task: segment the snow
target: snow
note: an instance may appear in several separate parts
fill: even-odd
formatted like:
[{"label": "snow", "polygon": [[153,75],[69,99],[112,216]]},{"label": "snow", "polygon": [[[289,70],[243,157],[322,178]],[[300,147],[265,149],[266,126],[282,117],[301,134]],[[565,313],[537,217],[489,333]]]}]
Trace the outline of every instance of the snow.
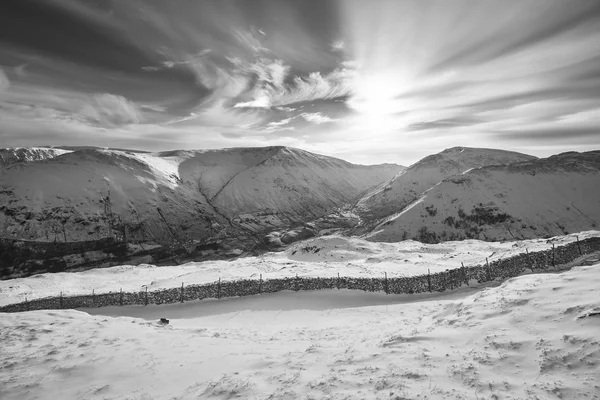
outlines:
[{"label": "snow", "polygon": [[[56,239],[57,226],[65,227],[67,241],[88,241],[112,236],[112,231],[106,222],[105,199],[110,194],[111,214],[119,217],[124,223],[141,227],[136,232],[135,240],[168,243],[175,237],[201,241],[216,237],[246,237],[238,242],[241,248],[256,239],[260,240],[277,225],[297,226],[328,214],[351,203],[361,194],[394,176],[402,167],[393,165],[367,166],[354,165],[334,158],[316,155],[297,149],[266,147],[195,151],[174,151],[155,153],[144,153],[116,150],[85,149],[38,162],[14,164],[9,168],[0,168],[0,207],[7,208],[0,216],[0,226],[6,238],[49,241]],[[251,224],[229,224],[241,215],[251,214],[256,220]],[[161,209],[164,219],[156,210]]]},{"label": "snow", "polygon": [[[398,296],[336,290],[315,292],[283,293],[217,301],[198,301],[180,305],[94,309],[89,312],[123,316],[90,315],[80,311],[40,311],[0,315],[0,399],[58,399],[449,399],[600,399],[599,367],[600,363],[600,317],[589,315],[600,309],[600,263],[557,274],[537,274],[513,278],[497,287],[477,291],[473,289],[417,301],[407,301]],[[170,318],[169,326],[156,323],[157,317]]]},{"label": "snow", "polygon": [[535,157],[524,154],[499,150],[476,148],[460,148],[447,149],[437,154],[431,155],[422,159],[408,168],[385,184],[365,195],[356,203],[356,210],[366,221],[379,220],[400,212],[407,206],[415,201],[426,191],[450,176],[464,173],[469,170],[487,165],[505,164],[535,159]]},{"label": "snow", "polygon": [[43,160],[56,157],[71,152],[68,150],[45,148],[32,147],[30,148],[16,147],[14,148],[0,148],[0,167],[6,166],[20,162],[29,162]]},{"label": "snow", "polygon": [[383,228],[387,222],[396,220],[421,203],[427,198],[429,192],[436,187],[442,183],[440,182],[428,189],[422,194],[420,198],[416,200],[398,213],[393,214],[385,219],[373,229],[375,231],[363,236],[367,238],[372,236],[376,236],[380,232],[384,230]]},{"label": "snow", "polygon": [[528,251],[532,252],[551,249],[553,243],[557,246],[588,238],[600,236],[600,231],[589,231],[570,235],[556,237],[550,240],[540,239],[499,243],[472,240],[431,244],[425,244],[411,240],[397,243],[375,243],[356,238],[349,238],[335,235],[318,237],[293,244],[283,252],[266,254],[258,257],[246,257],[228,261],[193,262],[177,266],[129,265],[67,273],[47,273],[25,278],[0,281],[0,306],[47,296],[67,295],[116,292],[122,289],[127,292],[179,287],[183,283],[187,285],[214,282],[220,278],[224,281],[243,279],[258,279],[261,274],[263,279],[299,276],[326,277],[344,276],[361,277],[382,277],[386,272],[389,277],[424,275],[429,270],[433,273],[461,267],[461,261],[466,266],[484,263],[487,257],[490,262]]},{"label": "snow", "polygon": [[[447,234],[449,238],[454,234],[465,236],[465,229],[457,229],[444,222],[449,216],[460,220],[458,210],[462,209],[468,214],[479,204],[494,210],[498,214],[507,214],[512,218],[504,223],[475,226],[480,230],[474,237],[497,239],[539,237],[596,228],[600,222],[600,175],[593,167],[599,165],[599,151],[587,153],[563,154],[545,159],[506,166],[493,166],[475,169],[445,180],[432,187],[411,207],[387,219],[385,224],[379,224],[365,236],[374,241],[397,241],[404,235],[414,238],[423,227],[438,235]],[[427,212],[427,208],[435,211],[434,215]]]}]

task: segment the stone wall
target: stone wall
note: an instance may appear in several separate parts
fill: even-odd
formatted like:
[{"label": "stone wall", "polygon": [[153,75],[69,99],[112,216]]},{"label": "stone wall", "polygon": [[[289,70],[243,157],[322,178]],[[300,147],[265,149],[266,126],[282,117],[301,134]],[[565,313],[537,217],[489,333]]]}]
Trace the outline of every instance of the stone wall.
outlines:
[{"label": "stone wall", "polygon": [[303,290],[342,289],[360,290],[372,292],[384,292],[394,294],[409,294],[450,290],[469,284],[502,281],[529,272],[556,270],[562,265],[569,263],[582,255],[600,251],[600,238],[590,238],[544,251],[519,254],[511,257],[483,264],[455,269],[437,273],[409,277],[379,278],[330,277],[326,278],[296,277],[269,279],[251,279],[197,284],[155,291],[127,292],[115,292],[98,294],[71,296],[57,296],[38,299],[20,303],[11,304],[0,308],[0,312],[17,312],[33,310],[84,308],[129,305],[167,304],[200,299],[233,297],[272,293],[286,290],[295,291]]}]

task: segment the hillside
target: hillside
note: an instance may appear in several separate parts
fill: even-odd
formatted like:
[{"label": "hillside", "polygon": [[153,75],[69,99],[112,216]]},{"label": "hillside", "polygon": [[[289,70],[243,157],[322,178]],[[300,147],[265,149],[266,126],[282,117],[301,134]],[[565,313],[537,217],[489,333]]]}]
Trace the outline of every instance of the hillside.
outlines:
[{"label": "hillside", "polygon": [[474,168],[478,168],[489,165],[496,165],[533,160],[537,158],[520,153],[491,149],[460,147],[454,147],[426,157],[412,165],[388,182],[380,186],[360,199],[357,203],[354,210],[363,220],[368,228],[375,221],[401,211],[420,197],[423,193],[449,176],[460,174]]},{"label": "hillside", "polygon": [[0,306],[57,295],[62,292],[64,296],[89,295],[93,291],[99,295],[122,290],[126,292],[156,291],[175,287],[214,283],[220,279],[224,282],[246,279],[255,280],[261,276],[264,280],[298,276],[302,278],[311,277],[334,277],[338,275],[359,278],[380,278],[386,275],[390,278],[432,274],[485,263],[486,259],[491,263],[510,258],[527,252],[531,253],[551,250],[553,245],[560,247],[576,242],[600,237],[600,231],[596,230],[545,239],[535,239],[519,241],[491,242],[476,240],[453,241],[435,244],[428,244],[410,240],[393,243],[370,242],[359,238],[349,238],[337,235],[331,236],[321,236],[292,244],[285,251],[265,253],[259,256],[251,256],[228,260],[214,260],[188,263],[161,268],[151,264],[125,265],[74,272],[42,273],[35,276],[0,281]]},{"label": "hillside", "polygon": [[[600,302],[598,296],[600,265],[597,260],[592,265],[580,266],[561,273],[539,273],[512,278],[495,287],[462,289],[442,293],[418,295],[391,295],[349,290],[291,291],[236,298],[191,301],[180,304],[91,308],[80,310],[52,310],[2,314],[0,320],[0,350],[4,368],[0,368],[0,398],[7,400],[28,398],[93,399],[123,398],[182,399],[288,399],[305,398],[341,400],[366,399],[594,399],[598,397]],[[120,282],[103,269],[74,275],[95,274],[84,281],[64,281],[53,290],[82,289],[81,282],[119,291]],[[171,268],[153,268],[154,275],[140,279],[132,267],[121,282],[135,288],[157,279],[159,286]],[[468,255],[473,243],[457,242],[457,253]],[[40,279],[32,277],[14,284],[38,288]],[[5,298],[9,304],[23,293],[8,290]],[[416,251],[425,261],[434,253]],[[173,274],[171,283],[178,285],[181,279]],[[157,322],[159,318],[169,318],[167,326]],[[522,249],[528,244],[513,242]],[[326,276],[332,272],[314,270]],[[93,279],[103,272],[105,279]]]},{"label": "hillside", "polygon": [[69,150],[48,148],[2,148],[0,151],[0,167],[5,167],[14,163],[38,161],[49,159],[70,152]]},{"label": "hillside", "polygon": [[148,153],[103,149],[86,149],[73,151],[50,159],[11,165],[0,170],[0,227],[3,239],[69,243],[112,238],[120,242],[170,245],[215,243],[240,252],[250,249],[263,242],[265,234],[276,229],[294,227],[324,216],[354,201],[364,192],[397,174],[401,167],[392,165],[374,166],[354,165],[341,160],[286,147],[267,147],[196,151],[178,151]]},{"label": "hillside", "polygon": [[552,236],[596,228],[600,223],[600,150],[583,153],[572,152],[556,155],[548,158],[504,165],[482,167],[446,179],[428,191],[402,211],[382,221],[365,236],[368,240],[390,242],[408,238],[415,238],[427,242],[468,238],[478,238],[486,240],[503,240]]}]

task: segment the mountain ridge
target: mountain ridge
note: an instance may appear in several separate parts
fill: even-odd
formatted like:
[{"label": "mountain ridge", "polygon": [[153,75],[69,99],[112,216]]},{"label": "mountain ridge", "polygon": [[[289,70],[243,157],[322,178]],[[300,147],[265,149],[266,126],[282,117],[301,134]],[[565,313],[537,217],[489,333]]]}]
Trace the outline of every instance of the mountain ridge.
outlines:
[{"label": "mountain ridge", "polygon": [[448,177],[418,198],[411,206],[381,221],[363,236],[372,241],[395,241],[404,238],[415,238],[428,242],[469,238],[481,238],[487,240],[505,240],[523,238],[542,237],[596,228],[600,223],[600,150],[581,153],[569,152],[545,158],[504,165],[490,165],[471,170],[463,174]]},{"label": "mountain ridge", "polygon": [[69,152],[68,150],[58,149],[51,149],[39,147],[33,147],[29,148],[25,147],[16,147],[14,148],[0,148],[0,167],[6,167],[16,163],[40,161],[56,157]]},{"label": "mountain ridge", "polygon": [[[145,254],[137,262],[157,262],[156,248],[169,260],[228,257],[280,249],[296,241],[324,234],[337,234],[362,237],[370,241],[389,242],[411,239],[430,242],[470,238],[497,240],[538,237],[595,228],[600,220],[596,215],[599,182],[600,152],[568,152],[542,159],[525,154],[501,150],[454,147],[424,158],[406,169],[394,164],[365,166],[287,146],[270,146],[200,150],[171,150],[153,153],[88,147],[62,153],[47,152],[40,159],[23,157],[22,161],[0,168],[0,240],[12,251],[19,246],[44,249],[51,243],[61,249],[82,248],[80,255],[54,255],[51,261],[24,256],[20,258],[32,272],[39,271],[40,263],[65,263],[67,269],[77,265],[99,265],[107,258],[95,250],[101,243],[110,244],[110,261],[129,262],[130,254]],[[46,257],[46,249],[35,256]]]},{"label": "mountain ridge", "polygon": [[420,197],[424,192],[448,177],[456,174],[460,174],[472,169],[495,164],[501,165],[517,161],[532,160],[538,157],[515,152],[493,149],[462,147],[447,148],[441,152],[427,156],[408,167],[393,178],[389,182],[368,194],[359,200],[354,207],[355,212],[360,215],[364,222],[363,230],[367,229],[378,221],[402,210]]},{"label": "mountain ridge", "polygon": [[[0,169],[0,223],[7,238],[49,240],[56,237],[55,228],[36,229],[50,220],[57,220],[68,227],[74,241],[105,234],[109,227],[101,228],[102,233],[85,232],[75,221],[82,218],[93,225],[109,218],[106,212],[122,220],[143,219],[152,214],[155,234],[164,235],[164,219],[177,221],[183,225],[199,225],[195,237],[210,237],[222,230],[226,219],[230,224],[242,214],[261,212],[274,216],[279,213],[285,221],[257,221],[261,219],[253,216],[252,231],[270,231],[274,226],[307,222],[302,213],[308,211],[316,218],[345,205],[370,187],[396,174],[401,166],[363,167],[345,161],[296,149],[272,146],[264,148],[240,148],[199,152],[177,151],[146,153],[90,148],[69,152],[37,162],[22,163]],[[203,223],[189,213],[196,208]],[[176,234],[182,237],[187,236],[177,228],[171,227]],[[249,227],[242,223],[238,227],[244,232]],[[161,216],[155,215],[160,208]],[[178,211],[186,217],[177,216]]]}]

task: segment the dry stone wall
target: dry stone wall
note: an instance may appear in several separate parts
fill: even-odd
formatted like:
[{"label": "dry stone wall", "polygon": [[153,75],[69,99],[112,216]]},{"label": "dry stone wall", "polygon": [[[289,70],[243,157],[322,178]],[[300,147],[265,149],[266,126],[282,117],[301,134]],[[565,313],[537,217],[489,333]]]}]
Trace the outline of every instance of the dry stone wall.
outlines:
[{"label": "dry stone wall", "polygon": [[168,304],[201,299],[245,296],[284,291],[339,289],[361,290],[371,292],[384,292],[392,294],[411,294],[452,290],[465,285],[495,281],[502,281],[525,273],[560,269],[564,265],[583,255],[600,251],[600,238],[590,238],[543,251],[519,254],[511,257],[483,264],[455,269],[437,273],[408,277],[380,278],[330,277],[294,277],[270,279],[249,279],[190,285],[154,291],[126,292],[116,292],[88,295],[47,297],[8,305],[0,308],[0,312],[18,312],[36,310],[86,308],[131,305]]}]

